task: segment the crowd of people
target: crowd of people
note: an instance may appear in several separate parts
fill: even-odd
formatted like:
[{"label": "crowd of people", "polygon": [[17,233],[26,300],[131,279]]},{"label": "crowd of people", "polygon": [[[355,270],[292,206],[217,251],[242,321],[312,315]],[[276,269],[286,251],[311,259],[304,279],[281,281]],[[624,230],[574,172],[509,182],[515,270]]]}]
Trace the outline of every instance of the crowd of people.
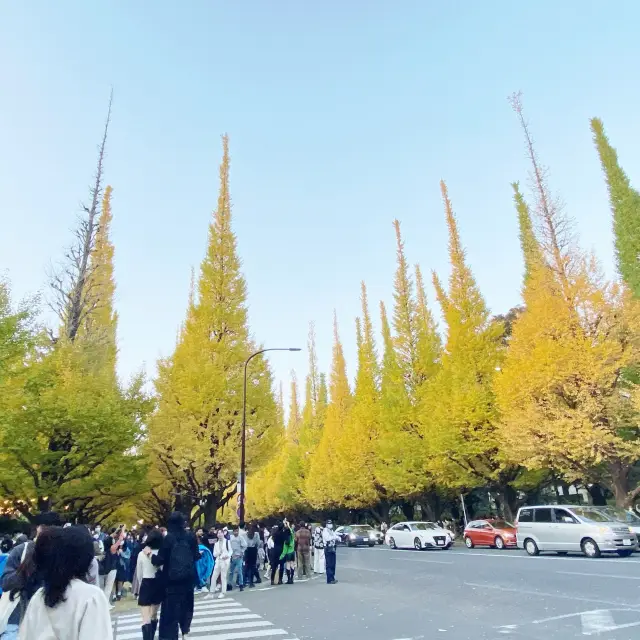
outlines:
[{"label": "crowd of people", "polygon": [[32,540],[23,535],[14,540],[7,537],[0,542],[0,640],[112,640],[110,611],[123,596],[127,582],[140,607],[142,640],[154,640],[157,631],[161,640],[177,640],[188,636],[193,616],[195,593],[206,593],[210,597],[224,598],[227,591],[252,587],[266,579],[273,585],[294,584],[294,579],[325,573],[327,584],[335,584],[336,549],[339,539],[330,520],[325,526],[291,525],[286,518],[272,526],[254,523],[247,526],[217,525],[207,530],[191,530],[184,515],[178,512],[173,513],[164,527],[145,527],[140,531],[131,531],[123,524],[107,532],[98,527],[64,524],[57,514],[50,512],[39,515]]}]

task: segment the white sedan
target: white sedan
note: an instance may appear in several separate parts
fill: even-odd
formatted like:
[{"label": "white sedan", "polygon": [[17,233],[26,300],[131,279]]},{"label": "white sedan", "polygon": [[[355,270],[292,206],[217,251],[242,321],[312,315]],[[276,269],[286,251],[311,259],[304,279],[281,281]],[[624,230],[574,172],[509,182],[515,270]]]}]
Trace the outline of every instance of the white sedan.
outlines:
[{"label": "white sedan", "polygon": [[395,525],[388,530],[385,536],[385,543],[393,549],[412,548],[417,550],[437,548],[440,549],[449,549],[453,544],[453,536],[448,530],[441,528],[437,525],[431,522],[402,522]]}]

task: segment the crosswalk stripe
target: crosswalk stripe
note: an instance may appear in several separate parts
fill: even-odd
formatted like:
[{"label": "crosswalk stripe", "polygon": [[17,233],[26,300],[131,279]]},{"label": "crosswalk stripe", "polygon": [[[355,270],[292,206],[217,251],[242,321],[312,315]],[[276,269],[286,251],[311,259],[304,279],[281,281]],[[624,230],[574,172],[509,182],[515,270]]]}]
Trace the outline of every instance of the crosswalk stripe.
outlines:
[{"label": "crosswalk stripe", "polygon": [[138,613],[134,615],[128,615],[118,616],[117,621],[122,621],[134,619],[140,619],[140,614]]},{"label": "crosswalk stripe", "polygon": [[[251,630],[244,632],[236,632],[212,635],[210,640],[238,640],[262,637],[288,635],[288,632],[282,629],[264,629],[266,630],[257,629],[255,630]],[[205,630],[197,630],[195,633],[205,632]]]},{"label": "crosswalk stripe", "polygon": [[[260,615],[253,613],[241,603],[227,597],[223,600],[214,600],[212,596],[196,599],[190,635],[199,640],[257,640],[263,638],[267,639],[272,637],[284,640],[297,640],[297,638],[284,629],[276,628],[272,622],[263,619]],[[140,614],[130,614],[114,617],[114,640],[140,640],[142,622]]]},{"label": "crosswalk stripe", "polygon": [[244,615],[224,616],[206,616],[198,618],[197,619],[194,615],[193,624],[211,623],[226,622],[231,622],[239,620],[253,620],[260,619],[260,616],[256,614],[242,614]]},{"label": "crosswalk stripe", "polygon": [[[225,622],[237,620],[259,619],[260,615],[249,613],[243,613],[239,615],[222,615],[224,612],[220,612],[221,615],[213,615],[207,611],[200,614],[197,612],[194,613],[193,622],[194,624],[198,623]],[[130,621],[118,624],[118,631],[130,631],[135,629],[139,629],[142,624],[140,616],[136,622]],[[238,611],[249,612],[249,609],[244,608],[242,609],[233,610],[234,614]]]},{"label": "crosswalk stripe", "polygon": [[229,615],[239,613],[249,613],[250,609],[244,607],[228,608],[217,609],[209,608],[200,608],[196,607],[194,617],[201,615]]},{"label": "crosswalk stripe", "polygon": [[[251,627],[261,627],[272,626],[272,623],[265,621],[259,621],[257,622],[249,622],[233,624],[214,625],[202,626],[196,626],[192,625],[191,632],[194,636],[205,633],[220,631],[224,631],[236,629],[248,629]],[[269,630],[265,634],[265,630],[257,629],[255,631],[239,632],[246,634],[234,637],[241,638],[252,638],[259,634],[258,637],[268,635],[281,635],[281,633],[273,633]],[[139,640],[140,636],[140,628],[134,632],[126,633],[117,635],[118,640]],[[217,640],[223,636],[216,634],[215,637]],[[281,630],[276,630],[285,633],[287,633]]]},{"label": "crosswalk stripe", "polygon": [[217,608],[238,607],[242,606],[241,603],[234,601],[227,601],[224,599],[217,599],[215,600],[211,599],[209,600],[205,600],[196,604],[201,608]]},{"label": "crosswalk stripe", "polygon": [[246,629],[258,627],[270,627],[274,624],[268,621],[260,620],[261,621],[241,622],[225,624],[205,625],[204,626],[192,624],[191,632],[196,634],[208,632],[233,630],[234,629]]}]

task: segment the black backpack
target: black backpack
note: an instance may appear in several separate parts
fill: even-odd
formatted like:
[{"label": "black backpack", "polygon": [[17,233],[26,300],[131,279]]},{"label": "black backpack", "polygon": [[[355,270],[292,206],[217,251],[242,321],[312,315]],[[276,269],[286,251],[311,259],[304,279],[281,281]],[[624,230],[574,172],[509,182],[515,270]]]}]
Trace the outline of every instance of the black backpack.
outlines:
[{"label": "black backpack", "polygon": [[168,577],[171,582],[179,582],[194,578],[194,561],[193,552],[188,537],[181,537],[176,542],[171,551],[169,566]]}]

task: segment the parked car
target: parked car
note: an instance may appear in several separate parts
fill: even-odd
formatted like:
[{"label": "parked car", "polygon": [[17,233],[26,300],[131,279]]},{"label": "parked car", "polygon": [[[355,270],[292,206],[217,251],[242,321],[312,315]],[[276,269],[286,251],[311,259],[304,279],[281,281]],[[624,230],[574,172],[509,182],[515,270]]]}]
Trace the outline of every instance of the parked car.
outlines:
[{"label": "parked car", "polygon": [[478,520],[469,522],[464,531],[464,541],[467,548],[473,548],[476,546],[485,546],[494,547],[498,549],[503,549],[517,546],[516,533],[516,529],[514,525],[504,520],[494,519],[489,519],[485,520]]},{"label": "parked car", "polygon": [[611,516],[615,520],[625,523],[630,527],[635,534],[638,542],[640,545],[640,518],[634,511],[610,506],[596,508]]},{"label": "parked car", "polygon": [[412,548],[419,550],[431,548],[448,549],[453,545],[453,538],[451,532],[431,522],[402,522],[395,525],[388,530],[385,537],[385,543],[393,549]]},{"label": "parked car", "polygon": [[365,546],[373,547],[376,543],[376,539],[370,536],[374,530],[369,525],[349,525],[347,526],[341,526],[336,529],[336,534],[340,537],[341,543],[350,547],[367,545]]},{"label": "parked car", "polygon": [[627,525],[615,520],[600,508],[588,506],[556,505],[542,506],[521,507],[518,512],[516,525],[518,547],[525,549],[529,555],[536,556],[542,551],[551,551],[560,554],[582,551],[587,557],[594,558],[598,557],[603,553],[616,553],[622,557],[629,557],[638,547],[636,535]]}]

